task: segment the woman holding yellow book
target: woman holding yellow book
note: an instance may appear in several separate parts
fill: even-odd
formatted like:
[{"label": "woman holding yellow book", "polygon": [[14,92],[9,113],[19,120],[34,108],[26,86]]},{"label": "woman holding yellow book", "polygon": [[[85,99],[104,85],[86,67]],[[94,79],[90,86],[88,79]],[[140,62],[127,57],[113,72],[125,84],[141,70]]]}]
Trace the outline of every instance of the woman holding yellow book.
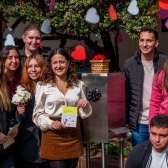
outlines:
[{"label": "woman holding yellow book", "polygon": [[36,89],[36,94],[35,98],[36,104],[34,109],[33,120],[38,127],[42,130],[42,141],[40,153],[40,157],[50,160],[51,168],[76,168],[78,157],[83,154],[83,150],[79,118],[77,116],[76,127],[66,127],[65,120],[61,123],[62,111],[66,105],[67,112],[69,107],[69,111],[71,111],[72,107],[76,107],[76,109],[79,113],[82,118],[88,117],[92,112],[92,107],[86,99],[84,87],[84,83],[78,79],[77,73],[75,72],[72,64],[70,55],[65,50],[61,48],[57,48],[52,51],[48,60],[49,64],[49,70],[45,77],[44,81],[37,84]]}]

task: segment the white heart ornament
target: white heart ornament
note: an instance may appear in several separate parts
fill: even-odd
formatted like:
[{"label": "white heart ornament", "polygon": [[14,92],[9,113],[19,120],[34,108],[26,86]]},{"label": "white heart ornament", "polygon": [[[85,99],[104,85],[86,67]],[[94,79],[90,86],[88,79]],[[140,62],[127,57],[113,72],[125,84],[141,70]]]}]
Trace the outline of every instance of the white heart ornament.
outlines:
[{"label": "white heart ornament", "polygon": [[51,30],[50,22],[47,18],[46,20],[44,20],[41,27],[41,31],[46,34],[50,34]]},{"label": "white heart ornament", "polygon": [[97,33],[98,34],[90,33],[90,39],[93,41],[97,41],[101,39],[101,34]]},{"label": "white heart ornament", "polygon": [[97,11],[95,7],[94,9],[93,7],[89,9],[86,14],[85,20],[90,23],[95,24],[99,22],[100,18],[98,14],[97,15]]},{"label": "white heart ornament", "polygon": [[12,35],[10,34],[9,33],[6,37],[6,39],[4,43],[4,46],[6,46],[10,45],[15,46],[15,43]]},{"label": "white heart ornament", "polygon": [[129,5],[127,10],[130,14],[135,15],[137,15],[139,13],[139,9],[137,5],[137,1],[136,0],[132,0]]}]

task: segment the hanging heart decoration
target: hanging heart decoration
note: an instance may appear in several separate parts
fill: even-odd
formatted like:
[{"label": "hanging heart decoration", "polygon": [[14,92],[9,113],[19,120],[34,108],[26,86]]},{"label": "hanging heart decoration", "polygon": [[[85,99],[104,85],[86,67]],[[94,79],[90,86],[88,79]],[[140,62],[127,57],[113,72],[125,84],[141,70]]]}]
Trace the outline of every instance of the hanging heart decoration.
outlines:
[{"label": "hanging heart decoration", "polygon": [[55,0],[51,0],[50,2],[49,9],[51,13],[54,9],[56,2]]},{"label": "hanging heart decoration", "polygon": [[80,60],[78,61],[86,60],[86,52],[84,47],[80,45],[78,45],[75,49],[71,54],[71,55],[74,60]]},{"label": "hanging heart decoration", "polygon": [[165,9],[160,8],[158,13],[158,17],[161,19],[165,19],[168,18],[168,10],[163,10]]},{"label": "hanging heart decoration", "polygon": [[121,32],[119,30],[117,38],[117,43],[122,43],[123,42],[123,38]]},{"label": "hanging heart decoration", "polygon": [[113,5],[110,5],[109,12],[110,17],[114,20],[117,20],[117,13],[116,13]]},{"label": "hanging heart decoration", "polygon": [[97,41],[101,39],[101,34],[100,33],[94,34],[95,33],[90,33],[90,39],[93,41]]},{"label": "hanging heart decoration", "polygon": [[46,20],[44,20],[41,27],[41,31],[46,34],[50,34],[51,30],[50,22],[47,18]]},{"label": "hanging heart decoration", "polygon": [[95,88],[96,89],[94,89],[90,91],[89,92],[87,97],[88,99],[89,100],[93,102],[97,102],[100,98],[102,96],[100,91],[99,90]]},{"label": "hanging heart decoration", "polygon": [[3,34],[2,38],[3,36],[3,39],[6,39],[6,36],[9,34],[11,34],[14,40],[15,38],[15,36],[13,31],[12,28],[8,27],[4,30]]},{"label": "hanging heart decoration", "polygon": [[166,28],[168,28],[168,18],[165,23]]},{"label": "hanging heart decoration", "polygon": [[74,35],[75,34],[74,31],[70,31],[66,34],[70,35]]},{"label": "hanging heart decoration", "polygon": [[10,45],[15,46],[15,42],[12,35],[10,34],[9,33],[6,37],[6,39],[4,43],[4,46],[6,46]]},{"label": "hanging heart decoration", "polygon": [[20,0],[20,5],[22,8],[22,0]]},{"label": "hanging heart decoration", "polygon": [[89,9],[86,14],[85,20],[90,23],[95,24],[99,22],[100,18],[98,14],[97,15],[97,11],[96,8],[93,7]]},{"label": "hanging heart decoration", "polygon": [[159,3],[159,7],[165,10],[168,10],[168,0],[160,0]]},{"label": "hanging heart decoration", "polygon": [[139,7],[137,5],[137,1],[136,0],[132,0],[129,5],[127,10],[130,14],[135,15],[137,15],[139,12]]}]

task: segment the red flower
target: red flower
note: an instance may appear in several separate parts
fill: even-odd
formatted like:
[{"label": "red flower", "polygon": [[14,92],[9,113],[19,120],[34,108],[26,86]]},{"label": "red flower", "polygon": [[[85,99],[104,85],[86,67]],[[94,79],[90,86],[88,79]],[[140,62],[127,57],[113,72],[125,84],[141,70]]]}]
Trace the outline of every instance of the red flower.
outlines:
[{"label": "red flower", "polygon": [[99,54],[95,55],[92,59],[93,60],[105,60],[106,58],[104,55]]}]

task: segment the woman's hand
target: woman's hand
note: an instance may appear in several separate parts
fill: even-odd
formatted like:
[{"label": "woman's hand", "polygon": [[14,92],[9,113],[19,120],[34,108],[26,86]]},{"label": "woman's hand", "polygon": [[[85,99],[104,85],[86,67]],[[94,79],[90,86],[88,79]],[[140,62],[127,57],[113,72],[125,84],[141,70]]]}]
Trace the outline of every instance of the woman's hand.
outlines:
[{"label": "woman's hand", "polygon": [[7,140],[7,136],[5,135],[1,132],[0,133],[0,144],[2,144],[6,142]]},{"label": "woman's hand", "polygon": [[17,136],[18,132],[18,128],[17,130],[12,131],[8,134],[13,137],[13,138]]},{"label": "woman's hand", "polygon": [[59,130],[63,128],[67,128],[59,121],[58,120],[54,121],[51,125],[51,128],[57,130]]},{"label": "woman's hand", "polygon": [[17,110],[19,114],[19,115],[23,115],[25,111],[25,108],[26,104],[21,105],[17,106]]},{"label": "woman's hand", "polygon": [[82,107],[82,108],[86,106],[88,103],[88,101],[83,99],[80,99],[78,103],[77,107]]}]

